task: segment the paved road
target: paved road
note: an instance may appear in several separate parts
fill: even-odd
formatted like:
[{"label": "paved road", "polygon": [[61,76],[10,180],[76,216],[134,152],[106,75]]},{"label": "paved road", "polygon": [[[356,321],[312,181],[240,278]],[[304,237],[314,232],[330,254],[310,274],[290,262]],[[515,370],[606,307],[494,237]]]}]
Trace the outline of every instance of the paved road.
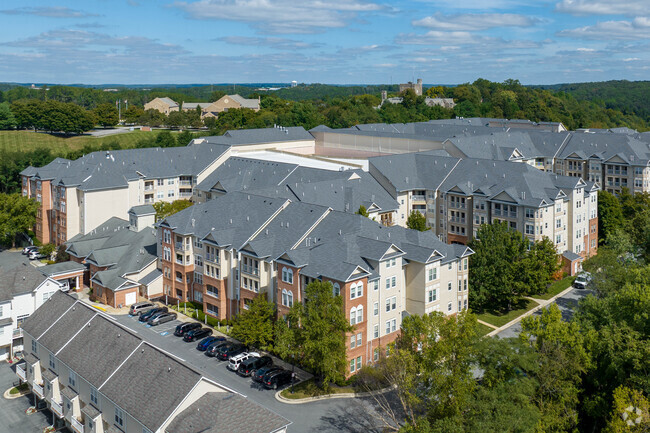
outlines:
[{"label": "paved road", "polygon": [[1,396],[7,389],[11,388],[18,379],[15,373],[13,366],[1,361],[0,366],[0,433],[42,433],[43,429],[52,424],[52,417],[50,411],[39,412],[29,415],[25,415],[25,410],[34,404],[31,395],[20,397],[16,399],[7,400]]},{"label": "paved road", "polygon": [[186,343],[171,333],[177,322],[171,322],[155,327],[147,327],[132,316],[111,316],[119,323],[133,330],[146,341],[176,356],[199,371],[205,376],[246,396],[257,403],[282,415],[294,423],[288,428],[289,432],[377,432],[381,431],[370,414],[373,410],[370,399],[334,399],[295,405],[281,403],[275,399],[275,391],[264,389],[250,379],[240,377],[226,368],[226,363],[208,357],[196,350],[196,343]]},{"label": "paved road", "polygon": [[[591,294],[594,294],[594,291],[585,289],[578,289],[574,288],[563,296],[556,299],[554,303],[558,305],[562,313],[563,320],[567,321],[571,319],[575,310],[577,307],[580,300],[581,299]],[[496,334],[501,338],[517,337],[521,331],[521,322],[518,322]],[[533,314],[536,315],[541,315],[541,310],[539,310]]]}]

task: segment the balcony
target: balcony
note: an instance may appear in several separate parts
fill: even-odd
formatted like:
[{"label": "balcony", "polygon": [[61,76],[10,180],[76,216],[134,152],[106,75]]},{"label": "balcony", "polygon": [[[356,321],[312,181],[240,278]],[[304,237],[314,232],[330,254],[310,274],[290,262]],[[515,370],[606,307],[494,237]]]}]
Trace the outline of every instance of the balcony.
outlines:
[{"label": "balcony", "polygon": [[251,275],[258,276],[259,274],[259,268],[256,268],[250,265],[242,265],[241,268],[243,273],[245,273]]},{"label": "balcony", "polygon": [[217,255],[210,254],[206,254],[204,260],[215,264],[219,264],[219,256]]},{"label": "balcony", "polygon": [[53,413],[60,418],[64,417],[62,406],[62,404],[53,400],[49,403],[51,403],[51,408]]},{"label": "balcony", "polygon": [[39,398],[43,399],[44,397],[44,395],[43,386],[35,383],[33,385],[33,391]]},{"label": "balcony", "polygon": [[84,424],[81,422],[75,417],[71,417],[71,425],[73,430],[78,433],[84,433]]},{"label": "balcony", "polygon": [[175,250],[178,251],[189,251],[190,247],[190,245],[188,244],[184,244],[180,242],[176,242],[175,245]]},{"label": "balcony", "polygon": [[190,180],[180,180],[179,183],[180,186],[190,186],[192,185],[192,181]]},{"label": "balcony", "polygon": [[26,380],[25,363],[21,363],[16,365],[16,374],[24,383]]},{"label": "balcony", "polygon": [[461,209],[465,209],[466,207],[464,203],[454,202],[450,202],[449,208]]},{"label": "balcony", "polygon": [[13,339],[22,338],[23,336],[23,332],[22,328],[18,328],[13,330],[13,336],[12,334]]},{"label": "balcony", "polygon": [[192,194],[193,196],[191,189],[190,191],[186,191],[180,190],[179,193],[179,197],[183,197],[185,198],[192,197]]},{"label": "balcony", "polygon": [[152,198],[145,198],[144,203],[146,204],[150,204],[154,203],[154,199]]},{"label": "balcony", "polygon": [[451,222],[460,223],[465,224],[466,220],[465,218],[457,217],[451,217]]},{"label": "balcony", "polygon": [[413,196],[412,194],[412,200],[415,201],[424,201],[426,200],[426,196],[424,195],[418,195],[414,194]]}]

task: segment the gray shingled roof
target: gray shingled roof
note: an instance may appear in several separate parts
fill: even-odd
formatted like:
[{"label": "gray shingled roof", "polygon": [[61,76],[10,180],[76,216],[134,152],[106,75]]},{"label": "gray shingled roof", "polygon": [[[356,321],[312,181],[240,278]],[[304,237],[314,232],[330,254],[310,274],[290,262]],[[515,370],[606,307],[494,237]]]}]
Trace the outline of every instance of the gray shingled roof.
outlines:
[{"label": "gray shingled roof", "polygon": [[72,261],[65,261],[67,262],[62,262],[44,266],[37,268],[43,275],[50,276],[55,276],[59,274],[82,271],[86,269],[85,265]]},{"label": "gray shingled roof", "polygon": [[148,285],[159,278],[163,275],[161,270],[160,269],[156,269],[151,272],[142,278],[140,279],[140,283],[146,286]]},{"label": "gray shingled roof", "polygon": [[50,328],[42,335],[38,338],[40,343],[44,346],[51,352],[56,354],[74,335],[77,331],[93,317],[97,312],[82,302],[78,300],[67,312],[54,322]]},{"label": "gray shingled roof", "polygon": [[155,208],[150,204],[145,204],[143,205],[133,206],[129,211],[128,213],[138,216],[151,215],[155,214],[156,212]]},{"label": "gray shingled roof", "polygon": [[22,326],[23,330],[35,338],[39,338],[50,326],[57,319],[77,301],[63,292],[57,291],[29,317],[25,320]]},{"label": "gray shingled roof", "polygon": [[229,158],[202,181],[196,188],[202,191],[209,191],[219,185],[218,190],[223,192],[242,191],[253,190],[276,185],[290,174],[294,170],[299,166],[292,164],[237,157]]},{"label": "gray shingled roof", "polygon": [[178,103],[177,103],[170,98],[168,97],[158,97],[160,98],[156,98],[167,104],[170,107],[177,107],[178,105]]},{"label": "gray shingled roof", "polygon": [[57,376],[57,375],[49,369],[44,368],[41,373],[42,374],[42,378],[46,381],[51,382],[58,377]]},{"label": "gray shingled roof", "polygon": [[515,149],[526,159],[534,158],[543,155],[541,151],[537,149],[531,139],[529,133],[519,131],[517,132],[498,132],[488,135],[461,137],[455,137],[448,140],[468,158],[478,158],[505,161],[518,158],[512,156]]},{"label": "gray shingled roof", "polygon": [[[120,367],[112,377],[99,389],[101,393],[131,414],[151,431],[156,431],[186,397],[202,377],[199,373],[187,367],[172,357],[165,356],[148,344],[144,342]],[[151,398],[151,384],[165,384],[156,388],[155,398]]]},{"label": "gray shingled roof", "polygon": [[235,95],[228,95],[229,98],[237,102],[241,105],[242,108],[258,109],[260,108],[258,99],[248,99],[244,98],[238,94],[233,94]]},{"label": "gray shingled roof", "polygon": [[313,141],[314,137],[302,127],[285,127],[280,128],[265,128],[232,130],[228,130],[223,136],[216,136],[202,137],[194,141],[202,140],[206,143],[213,144],[219,144],[229,146],[282,142],[301,141]]},{"label": "gray shingled roof", "polygon": [[68,387],[62,387],[60,391],[63,396],[65,397],[69,400],[71,400],[78,396],[78,393],[72,389]]},{"label": "gray shingled roof", "polygon": [[96,418],[101,415],[101,412],[95,408],[92,404],[86,404],[81,410],[85,415],[94,420]]},{"label": "gray shingled roof", "polygon": [[369,158],[369,164],[377,169],[382,175],[388,179],[398,192],[416,189],[428,189],[435,190],[442,182],[452,169],[460,160],[459,158],[447,157],[440,156],[426,152],[420,152]]},{"label": "gray shingled roof", "polygon": [[11,268],[0,268],[0,302],[10,300],[15,296],[21,294],[31,292],[43,283],[48,278],[34,267],[25,263],[23,263]]},{"label": "gray shingled roof", "polygon": [[650,162],[650,148],[649,143],[640,140],[632,136],[624,134],[609,134],[579,133],[570,133],[570,138],[558,156],[563,159],[572,157],[584,160],[592,158],[604,162],[614,157],[618,156],[624,161],[631,165],[642,165],[644,166]]},{"label": "gray shingled roof", "polygon": [[245,397],[236,394],[211,392],[204,395],[182,412],[178,414],[165,430],[166,433],[272,433],[292,423],[287,419],[258,405]]}]

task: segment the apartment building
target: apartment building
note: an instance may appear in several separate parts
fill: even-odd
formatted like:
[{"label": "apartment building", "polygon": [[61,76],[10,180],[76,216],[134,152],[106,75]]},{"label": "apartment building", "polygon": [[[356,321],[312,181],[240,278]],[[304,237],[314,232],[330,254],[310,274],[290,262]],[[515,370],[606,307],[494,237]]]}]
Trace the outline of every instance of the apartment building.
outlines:
[{"label": "apartment building", "polygon": [[[233,416],[244,419],[260,427],[260,432],[285,432],[289,421],[255,404],[224,386],[213,382],[179,360],[151,345],[130,330],[119,325],[109,317],[64,293],[57,292],[23,324],[26,353],[24,361],[16,366],[16,373],[20,380],[28,384],[34,395],[36,408],[48,407],[52,411],[54,428],[59,429],[65,427],[76,433],[164,433],[186,432],[197,433],[204,431],[198,428],[205,420],[192,425],[188,421],[196,417],[196,409],[207,408],[205,415],[222,408],[231,412]],[[164,385],[156,387],[155,396],[151,392],[152,380]]]},{"label": "apartment building", "polygon": [[400,203],[398,224],[404,225],[410,211],[419,211],[426,217],[427,223],[445,242],[467,244],[475,235],[481,224],[503,221],[532,241],[536,241],[546,237],[552,240],[560,254],[567,251],[586,257],[597,253],[597,183],[584,181],[580,178],[558,175],[538,170],[530,165],[515,162],[470,158],[461,159],[437,156],[434,152],[376,157],[370,159],[370,171]]},{"label": "apartment building", "polygon": [[179,111],[179,104],[167,97],[160,98],[158,97],[152,100],[144,105],[144,110],[154,109],[168,116],[171,112],[175,111]]},{"label": "apartment building", "polygon": [[22,195],[36,199],[39,203],[35,232],[40,242],[61,244],[78,234],[86,234],[112,216],[126,218],[129,209],[135,206],[163,201],[171,202],[180,198],[191,199],[194,185],[199,183],[215,168],[229,156],[230,147],[211,144],[192,143],[186,147],[134,149],[91,153],[75,161],[58,158],[42,168],[29,167],[21,172],[22,182]]},{"label": "apartment building", "polygon": [[24,263],[14,267],[0,269],[0,361],[11,359],[14,353],[24,349],[22,325],[25,320],[57,291],[63,288],[61,284],[32,266]]},{"label": "apartment building", "polygon": [[203,303],[205,312],[220,319],[231,318],[246,308],[251,300],[263,293],[276,304],[280,315],[285,314],[294,302],[303,302],[305,286],[316,279],[331,282],[335,294],[343,296],[346,316],[356,328],[348,337],[350,341],[349,351],[350,373],[354,373],[365,363],[377,358],[380,348],[396,338],[404,312],[416,314],[438,310],[450,315],[468,308],[467,257],[473,252],[464,246],[445,245],[431,232],[422,233],[396,226],[388,227],[363,216],[333,210],[328,207],[280,198],[241,192],[231,192],[172,215],[158,224],[164,287],[168,299],[191,300]]},{"label": "apartment building", "polygon": [[91,299],[115,307],[133,304],[141,297],[151,299],[163,296],[162,273],[158,267],[158,247],[156,234],[153,228],[155,213],[152,205],[140,205],[129,210],[129,221],[114,217],[109,219],[86,235],[77,235],[67,243],[66,251],[70,255],[71,261],[84,265],[83,280],[92,290]]},{"label": "apartment building", "polygon": [[285,127],[275,124],[273,128],[262,128],[235,130],[229,130],[221,136],[202,137],[193,140],[193,143],[201,143],[216,144],[233,147],[233,154],[240,152],[248,152],[264,150],[273,150],[298,154],[305,154],[310,155],[314,153],[315,141],[311,133],[307,131],[302,127]]}]

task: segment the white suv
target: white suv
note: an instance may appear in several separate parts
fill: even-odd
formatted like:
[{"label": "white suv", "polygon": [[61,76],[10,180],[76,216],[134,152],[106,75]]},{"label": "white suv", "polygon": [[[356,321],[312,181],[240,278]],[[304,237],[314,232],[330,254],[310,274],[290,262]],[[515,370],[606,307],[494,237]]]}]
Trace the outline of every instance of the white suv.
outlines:
[{"label": "white suv", "polygon": [[252,357],[260,357],[260,354],[255,352],[245,352],[230,358],[227,367],[229,369],[236,372],[240,366],[241,362]]}]

